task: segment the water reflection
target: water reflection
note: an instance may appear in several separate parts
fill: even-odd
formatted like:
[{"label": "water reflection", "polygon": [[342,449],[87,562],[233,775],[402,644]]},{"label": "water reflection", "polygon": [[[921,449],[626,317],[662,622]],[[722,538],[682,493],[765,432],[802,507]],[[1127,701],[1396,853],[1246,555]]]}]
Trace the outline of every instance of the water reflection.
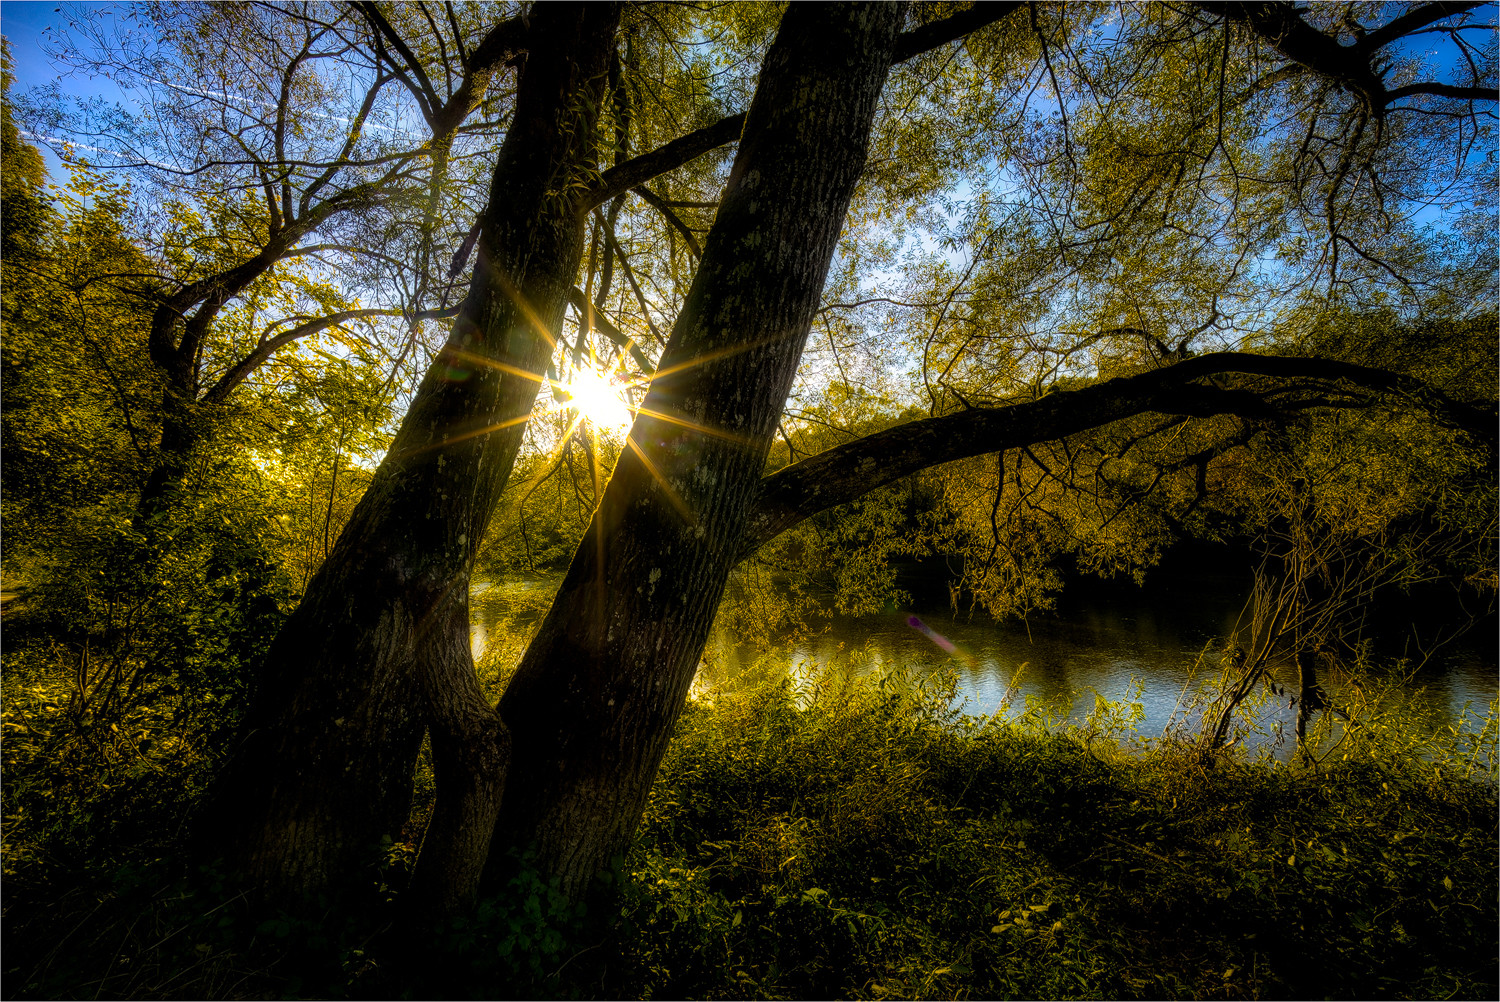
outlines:
[{"label": "water reflection", "polygon": [[[1186,586],[1177,594],[1165,591],[1078,592],[1066,597],[1057,615],[1033,617],[1028,623],[997,624],[977,613],[971,620],[948,609],[915,611],[929,629],[953,645],[952,653],[908,622],[914,610],[891,610],[867,618],[833,620],[825,632],[798,639],[770,656],[811,669],[839,663],[856,651],[864,670],[899,666],[928,673],[953,671],[957,676],[956,708],[973,715],[992,714],[1006,707],[1014,713],[1029,699],[1053,705],[1060,717],[1082,722],[1095,707],[1095,693],[1107,700],[1139,702],[1144,713],[1136,732],[1149,737],[1160,735],[1170,722],[1193,724],[1189,698],[1200,680],[1217,673],[1218,656],[1209,646],[1233,632],[1244,603],[1233,587]],[[1471,719],[1481,719],[1498,692],[1494,625],[1482,625],[1435,654],[1400,691],[1401,711],[1413,727],[1430,731],[1457,724],[1466,711]],[[1276,698],[1262,689],[1253,715],[1259,728],[1242,739],[1250,748],[1276,741],[1279,726],[1285,736],[1279,753],[1289,751],[1295,714],[1287,696]],[[716,634],[711,659],[732,675],[744,670],[762,654],[734,644],[734,638]],[[496,587],[536,606],[558,582],[533,580],[500,582]],[[496,603],[475,602],[474,647],[478,658],[494,625],[482,613]],[[1338,706],[1354,698],[1350,680],[1331,670],[1322,681]],[[1296,690],[1296,667],[1290,663],[1275,666],[1271,675],[1281,685]],[[1387,638],[1381,663],[1392,661],[1404,638]],[[475,595],[492,586],[480,582]],[[1024,664],[1016,688],[1009,687]]]},{"label": "water reflection", "polygon": [[[904,664],[927,672],[953,671],[958,679],[957,706],[969,714],[991,714],[1003,707],[1009,694],[1011,712],[1030,700],[1053,705],[1061,717],[1082,722],[1095,707],[1095,696],[1140,703],[1144,714],[1136,731],[1143,736],[1159,736],[1170,722],[1193,724],[1192,697],[1199,683],[1218,674],[1217,641],[1233,632],[1241,607],[1227,595],[1204,594],[1193,608],[1160,605],[1149,596],[1092,596],[1063,609],[1060,618],[1036,617],[1026,624],[968,620],[945,612],[924,615],[923,623],[957,648],[952,655],[908,623],[910,613],[894,610],[872,617],[834,621],[827,632],[794,644],[789,657],[825,667],[853,650],[863,650],[871,666]],[[1480,719],[1498,693],[1492,631],[1483,631],[1437,653],[1400,692],[1409,722],[1432,731],[1457,722],[1466,709],[1471,719]],[[1289,747],[1296,712],[1288,697],[1274,698],[1267,692],[1253,716],[1259,727],[1242,739],[1250,748],[1276,740],[1279,724]],[[757,655],[720,640],[719,649],[731,672],[744,669]],[[1323,681],[1336,705],[1351,698],[1348,679],[1332,671]],[[1279,685],[1297,688],[1296,666],[1289,663],[1274,666],[1272,676]],[[1018,685],[1011,691],[1012,679],[1023,665]]]}]

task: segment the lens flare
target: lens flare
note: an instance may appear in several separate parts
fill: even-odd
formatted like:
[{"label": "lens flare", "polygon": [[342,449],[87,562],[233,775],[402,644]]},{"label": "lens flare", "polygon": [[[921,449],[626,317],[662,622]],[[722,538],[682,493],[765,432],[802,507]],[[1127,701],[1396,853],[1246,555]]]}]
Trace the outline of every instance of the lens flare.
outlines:
[{"label": "lens flare", "polygon": [[947,638],[933,630],[918,617],[914,615],[907,618],[907,625],[923,634],[943,651],[969,667],[974,667],[974,657],[956,645]]},{"label": "lens flare", "polygon": [[580,416],[600,430],[627,430],[633,421],[633,415],[623,395],[623,389],[609,375],[594,368],[586,367],[577,371],[563,389],[570,397],[570,405],[578,410]]}]

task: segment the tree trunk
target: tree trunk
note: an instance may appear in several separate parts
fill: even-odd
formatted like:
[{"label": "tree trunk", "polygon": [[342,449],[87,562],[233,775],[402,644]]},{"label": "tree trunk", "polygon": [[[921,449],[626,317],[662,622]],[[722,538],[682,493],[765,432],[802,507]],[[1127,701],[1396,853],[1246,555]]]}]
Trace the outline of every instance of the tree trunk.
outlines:
[{"label": "tree trunk", "polygon": [[1298,651],[1295,658],[1299,671],[1299,690],[1295,731],[1298,750],[1307,759],[1312,755],[1306,744],[1306,729],[1314,714],[1332,708],[1328,698],[1318,679],[1317,666],[1318,650],[1303,649]]},{"label": "tree trunk", "polygon": [[790,389],[850,199],[863,166],[875,108],[892,56],[904,9],[900,4],[795,4],[789,7],[765,62],[728,186],[688,297],[621,460],[543,625],[499,703],[500,714],[513,737],[512,762],[486,879],[503,880],[509,850],[535,849],[535,864],[574,898],[627,846],[697,665],[754,500],[775,425]]},{"label": "tree trunk", "polygon": [[[268,654],[260,698],[249,714],[244,738],[200,827],[200,842],[210,855],[221,855],[262,895],[289,901],[355,878],[383,835],[396,836],[407,816],[415,758],[425,726],[432,725],[439,784],[436,822],[423,845],[420,897],[441,902],[459,901],[470,893],[484,853],[472,830],[489,831],[499,794],[506,743],[498,719],[479,694],[469,650],[467,589],[473,556],[512,467],[581,257],[582,229],[578,198],[594,171],[597,114],[604,94],[619,5],[539,4],[532,15],[529,52],[511,127],[498,153],[472,286],[442,353],[426,375],[390,450],[324,564]],[[483,777],[466,776],[469,765],[486,771]]]},{"label": "tree trunk", "polygon": [[204,437],[204,426],[210,419],[193,400],[194,391],[190,384],[179,384],[169,376],[171,387],[163,391],[161,426],[155,457],[138,499],[133,521],[137,531],[149,534],[157,529],[162,516],[170,506],[174,495],[181,487],[186,479],[192,456]]},{"label": "tree trunk", "polygon": [[408,893],[407,920],[418,923],[463,909],[477,888],[500,805],[509,760],[510,738],[479,685],[472,660],[469,633],[468,575],[464,574],[435,615],[448,621],[416,648],[417,675],[425,696],[438,796]]}]

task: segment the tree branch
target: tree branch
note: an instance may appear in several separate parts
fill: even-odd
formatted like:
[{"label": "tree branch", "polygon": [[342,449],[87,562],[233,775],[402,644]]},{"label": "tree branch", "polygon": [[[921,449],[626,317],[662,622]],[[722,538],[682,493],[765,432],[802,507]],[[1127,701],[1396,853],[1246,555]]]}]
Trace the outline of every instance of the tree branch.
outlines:
[{"label": "tree branch", "polygon": [[495,71],[508,64],[527,47],[529,35],[529,19],[523,15],[499,23],[486,34],[469,58],[460,85],[442,106],[434,112],[432,124],[435,142],[452,134],[479,104]]},{"label": "tree branch", "polygon": [[604,172],[582,202],[582,210],[587,211],[662,174],[669,172],[721,146],[738,141],[746,116],[742,113],[723,118],[713,124],[686,134],[650,152],[628,160]]},{"label": "tree branch", "polygon": [[[355,319],[379,316],[403,316],[403,311],[398,308],[368,308],[340,312],[311,320],[266,340],[228,369],[204,395],[203,401],[207,403],[222,403],[234,389],[281,347],[293,342]],[[433,319],[456,316],[459,310],[458,305],[445,309],[423,311],[415,316],[419,319]]]},{"label": "tree branch", "polygon": [[1485,87],[1471,87],[1451,85],[1435,82],[1419,82],[1392,90],[1387,93],[1387,100],[1392,103],[1403,98],[1418,94],[1427,94],[1464,100],[1480,100],[1497,101],[1497,94],[1494,89]]},{"label": "tree branch", "polygon": [[668,207],[664,200],[643,185],[631,189],[651,206],[657,209],[680,234],[684,239],[689,249],[695,258],[701,258],[703,253],[701,245],[693,232],[672,209]]},{"label": "tree branch", "polygon": [[568,302],[581,312],[588,310],[592,313],[593,326],[613,342],[628,352],[644,374],[649,375],[654,373],[655,367],[630,336],[626,334],[604,317],[597,307],[590,308],[584,291],[575,286],[569,291]]},{"label": "tree branch", "polygon": [[416,83],[409,88],[418,102],[424,118],[430,126],[435,126],[435,116],[439,106],[438,97],[420,62],[405,41],[384,16],[373,2],[355,2],[354,7],[361,12],[377,35],[391,45],[416,79]]},{"label": "tree branch", "polygon": [[1444,18],[1462,13],[1484,4],[1467,2],[1435,2],[1416,7],[1348,46],[1303,21],[1301,10],[1290,3],[1241,0],[1231,3],[1198,5],[1206,13],[1240,22],[1283,55],[1329,79],[1346,86],[1358,94],[1371,114],[1379,116],[1394,102],[1419,93],[1468,100],[1495,100],[1495,92],[1490,88],[1457,86],[1436,82],[1420,82],[1387,91],[1382,74],[1375,67],[1371,58],[1380,48]]},{"label": "tree branch", "polygon": [[1305,22],[1298,8],[1290,3],[1244,0],[1237,2],[1199,5],[1207,14],[1226,17],[1246,26],[1257,36],[1288,58],[1304,65],[1324,77],[1345,85],[1361,96],[1371,113],[1379,113],[1388,102],[1382,78],[1373,70],[1365,50],[1352,46],[1347,47]]},{"label": "tree branch", "polygon": [[965,35],[997,21],[1027,4],[1020,2],[997,2],[979,2],[964,11],[903,33],[898,38],[892,63],[900,63],[929,50],[959,39]]},{"label": "tree branch", "polygon": [[1497,436],[1495,410],[1468,406],[1452,400],[1418,380],[1384,370],[1329,360],[1225,352],[1201,355],[1172,366],[1000,408],[980,408],[901,425],[831,449],[770,474],[760,482],[759,497],[739,547],[742,557],[813,514],[852,500],[917,471],[946,462],[1062,438],[1146,412],[1204,417],[1225,414],[1261,419],[1280,419],[1289,412],[1323,405],[1320,397],[1273,405],[1261,392],[1193,383],[1208,375],[1237,373],[1275,378],[1351,383],[1364,390],[1399,395],[1428,411],[1440,422],[1470,434],[1493,454]]},{"label": "tree branch", "polygon": [[[745,116],[741,113],[723,118],[710,125],[686,134],[652,151],[617,165],[604,173],[582,202],[582,211],[588,211],[617,195],[635,188],[660,175],[676,169],[718,147],[737,141],[743,129]],[[1026,4],[1017,0],[977,3],[962,12],[903,33],[898,39],[893,63],[900,63],[994,22]]]},{"label": "tree branch", "polygon": [[1415,8],[1370,32],[1360,39],[1355,47],[1366,52],[1371,52],[1447,17],[1486,5],[1482,2],[1431,2]]}]

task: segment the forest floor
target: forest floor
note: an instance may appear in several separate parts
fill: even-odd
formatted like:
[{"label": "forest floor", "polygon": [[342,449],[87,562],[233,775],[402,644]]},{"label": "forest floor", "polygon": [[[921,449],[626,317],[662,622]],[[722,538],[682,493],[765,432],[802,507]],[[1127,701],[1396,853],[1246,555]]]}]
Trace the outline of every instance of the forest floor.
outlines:
[{"label": "forest floor", "polygon": [[302,917],[251,915],[233,889],[207,871],[184,876],[172,850],[191,796],[149,804],[147,794],[55,786],[52,808],[28,771],[39,763],[7,755],[4,994],[7,998],[337,997],[872,998],[1493,998],[1497,997],[1497,810],[1492,738],[1469,736],[1415,756],[1389,754],[1374,719],[1317,767],[1226,754],[1204,760],[1190,743],[1134,742],[1127,728],[1069,727],[1034,711],[1003,721],[954,716],[943,694],[904,679],[825,678],[799,688],[782,676],[692,700],[681,719],[632,852],[592,915],[580,916],[532,875],[423,943],[393,942],[388,923],[413,846],[394,840],[363,908]]}]

